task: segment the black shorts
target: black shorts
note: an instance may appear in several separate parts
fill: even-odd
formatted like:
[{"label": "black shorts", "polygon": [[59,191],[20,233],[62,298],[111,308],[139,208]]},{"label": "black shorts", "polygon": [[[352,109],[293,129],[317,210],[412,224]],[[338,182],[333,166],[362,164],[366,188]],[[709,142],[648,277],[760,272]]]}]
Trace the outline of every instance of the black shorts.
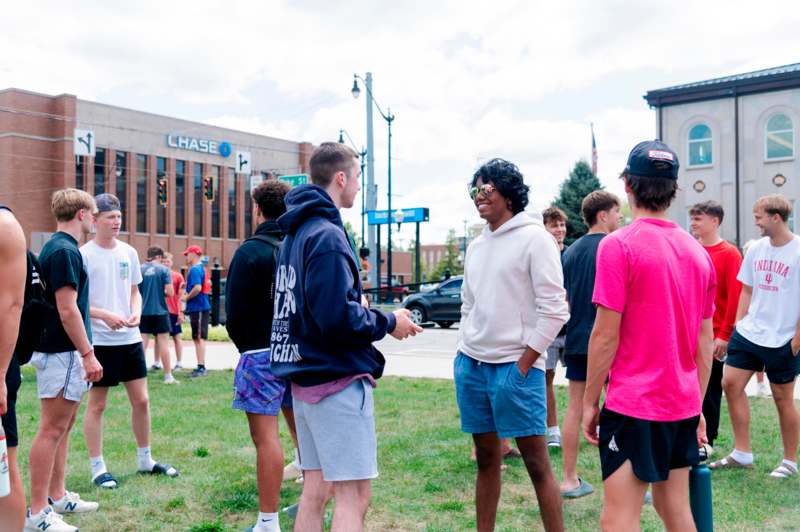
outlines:
[{"label": "black shorts", "polygon": [[668,480],[670,470],[688,467],[699,463],[698,445],[696,431],[700,416],[673,422],[648,421],[631,417],[603,408],[599,418],[599,448],[603,481],[611,475],[629,459],[635,475],[639,480],[650,483]]},{"label": "black shorts", "polygon": [[147,369],[143,347],[141,341],[134,344],[115,346],[95,346],[94,350],[96,358],[103,368],[103,375],[101,380],[93,384],[94,387],[111,387],[116,386],[120,383],[145,378],[147,374]]},{"label": "black shorts", "polygon": [[170,323],[168,314],[162,315],[142,315],[141,318],[139,328],[141,333],[146,334],[161,334],[170,332]]},{"label": "black shorts", "polygon": [[7,412],[1,416],[1,421],[6,437],[6,442],[8,447],[18,447],[18,431],[16,415],[16,405],[17,393],[21,384],[21,376],[20,367],[16,358],[12,356],[5,379],[7,391]]},{"label": "black shorts", "polygon": [[193,340],[199,339],[208,340],[209,310],[203,311],[193,312],[189,313],[191,327],[192,337]]},{"label": "black shorts", "polygon": [[588,355],[584,354],[565,354],[564,360],[566,368],[566,378],[571,381],[581,381],[585,382],[587,377],[587,367]]},{"label": "black shorts", "polygon": [[800,357],[793,354],[791,348],[791,341],[783,346],[775,348],[764,347],[751,342],[734,330],[728,345],[726,364],[739,369],[755,371],[765,371],[770,382],[777,384],[786,384],[792,382],[800,372]]},{"label": "black shorts", "polygon": [[170,336],[178,336],[182,334],[182,329],[181,324],[179,321],[179,315],[175,314],[169,314],[170,332],[169,330]]}]

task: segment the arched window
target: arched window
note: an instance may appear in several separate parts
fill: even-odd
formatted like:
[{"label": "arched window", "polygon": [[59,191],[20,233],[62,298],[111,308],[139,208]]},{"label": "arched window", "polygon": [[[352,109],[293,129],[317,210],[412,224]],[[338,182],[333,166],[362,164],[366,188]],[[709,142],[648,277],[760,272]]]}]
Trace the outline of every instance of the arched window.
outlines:
[{"label": "arched window", "polygon": [[712,158],[712,135],[711,130],[706,124],[698,124],[690,129],[688,137],[689,166],[711,165],[713,161]]},{"label": "arched window", "polygon": [[765,151],[767,160],[775,159],[790,158],[794,156],[793,122],[786,114],[775,114],[767,121],[766,128],[766,147]]}]

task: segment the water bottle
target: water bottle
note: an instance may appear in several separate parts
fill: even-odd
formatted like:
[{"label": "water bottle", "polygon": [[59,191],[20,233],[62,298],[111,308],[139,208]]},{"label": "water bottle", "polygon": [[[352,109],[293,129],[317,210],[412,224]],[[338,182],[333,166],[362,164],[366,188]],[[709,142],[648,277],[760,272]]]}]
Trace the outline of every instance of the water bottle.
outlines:
[{"label": "water bottle", "polygon": [[8,496],[10,492],[9,461],[8,459],[7,444],[5,432],[0,422],[0,498]]},{"label": "water bottle", "polygon": [[[713,532],[712,488],[711,485],[711,470],[702,462],[690,468],[689,484],[690,492],[690,502],[693,518],[698,532]],[[706,460],[705,449],[701,453],[701,459]]]}]

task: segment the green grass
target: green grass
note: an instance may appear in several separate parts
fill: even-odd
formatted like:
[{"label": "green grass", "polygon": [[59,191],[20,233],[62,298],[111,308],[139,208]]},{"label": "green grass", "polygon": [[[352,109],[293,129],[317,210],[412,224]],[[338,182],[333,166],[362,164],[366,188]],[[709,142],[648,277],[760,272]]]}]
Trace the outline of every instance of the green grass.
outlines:
[{"label": "green grass", "polygon": [[[229,342],[231,341],[226,328],[222,325],[218,325],[216,326],[209,326],[208,335],[208,340],[218,342]],[[182,325],[182,332],[181,336],[182,340],[188,341],[192,340],[191,333],[191,328],[189,322],[184,322]]]},{"label": "green grass", "polygon": [[[120,482],[120,489],[109,491],[97,489],[90,483],[88,460],[80,426],[72,434],[67,487],[102,505],[98,513],[69,518],[69,522],[90,531],[237,531],[252,525],[258,512],[254,465],[255,457],[244,415],[230,409],[232,371],[210,372],[207,378],[191,382],[184,373],[180,386],[167,386],[154,378],[150,385],[153,426],[152,447],[155,459],[174,464],[182,473],[176,480],[136,475],[135,446],[130,429],[128,404],[122,387],[111,392],[105,426],[105,460]],[[373,484],[373,502],[366,521],[369,530],[408,530],[445,531],[474,529],[474,463],[469,460],[470,439],[460,432],[452,381],[385,377],[375,393],[379,439],[380,476]],[[753,399],[753,440],[757,463],[755,470],[720,473],[714,477],[715,519],[717,531],[794,530],[800,529],[800,480],[776,481],[767,476],[781,456],[778,422],[771,399]],[[504,474],[497,530],[541,530],[541,526],[533,489],[522,464],[515,459]],[[20,463],[26,475],[28,447],[36,429],[38,414],[33,373],[27,366],[17,408],[21,431]],[[597,531],[602,495],[598,494],[564,504],[566,529]],[[602,487],[597,450],[584,444],[578,466],[583,477],[598,488]],[[286,482],[281,490],[282,507],[298,500],[301,485]],[[643,530],[662,530],[654,509],[648,506],[643,509]],[[719,453],[731,449],[731,432],[726,419],[717,446]],[[560,452],[551,452],[552,463],[560,479]],[[561,415],[565,410],[565,388],[557,387]],[[291,530],[291,520],[282,515],[282,529]],[[284,449],[290,449],[288,435],[282,430]]]}]

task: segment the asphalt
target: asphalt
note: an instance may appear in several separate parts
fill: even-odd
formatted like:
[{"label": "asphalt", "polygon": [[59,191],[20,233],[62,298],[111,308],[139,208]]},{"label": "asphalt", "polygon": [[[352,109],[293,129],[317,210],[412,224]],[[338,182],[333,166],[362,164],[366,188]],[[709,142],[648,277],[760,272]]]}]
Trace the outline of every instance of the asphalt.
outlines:
[{"label": "asphalt", "polygon": [[[419,335],[400,341],[388,336],[375,344],[387,359],[384,375],[448,379],[453,379],[453,360],[456,354],[458,335],[458,324],[449,329],[429,328]],[[234,369],[238,363],[239,355],[232,343],[220,342],[207,342],[206,365],[208,369]],[[193,369],[197,363],[193,343],[184,341],[183,367]],[[555,385],[566,385],[565,369],[560,364],[556,370]],[[756,381],[754,376],[746,388],[747,395],[756,395]],[[149,366],[152,362],[152,343],[147,353]],[[795,390],[795,398],[800,400],[800,385]]]}]

